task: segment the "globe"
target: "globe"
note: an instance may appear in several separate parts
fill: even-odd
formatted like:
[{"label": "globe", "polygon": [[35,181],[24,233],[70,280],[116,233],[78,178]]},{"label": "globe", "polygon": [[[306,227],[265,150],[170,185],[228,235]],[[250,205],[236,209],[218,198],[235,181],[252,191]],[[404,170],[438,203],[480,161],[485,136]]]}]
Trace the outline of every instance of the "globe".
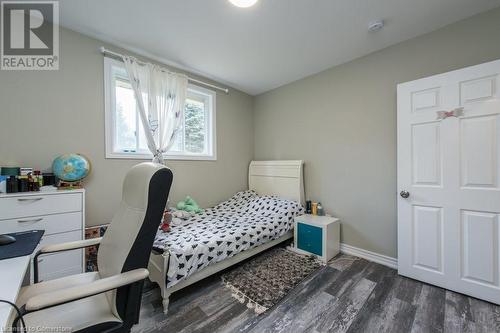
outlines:
[{"label": "globe", "polygon": [[90,162],[87,158],[82,155],[74,153],[69,154],[65,154],[58,157],[54,161],[52,167],[54,175],[61,180],[67,182],[76,182],[81,180],[87,176],[90,172],[91,166]]}]

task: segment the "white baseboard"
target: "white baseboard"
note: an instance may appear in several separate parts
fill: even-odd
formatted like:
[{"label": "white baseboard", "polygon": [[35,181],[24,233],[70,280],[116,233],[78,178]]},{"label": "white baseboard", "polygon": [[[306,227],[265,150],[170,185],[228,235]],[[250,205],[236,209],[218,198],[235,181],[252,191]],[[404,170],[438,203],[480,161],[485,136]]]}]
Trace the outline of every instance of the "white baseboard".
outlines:
[{"label": "white baseboard", "polygon": [[352,246],[347,244],[341,243],[340,246],[340,251],[346,254],[363,258],[367,260],[381,264],[389,267],[394,269],[398,269],[398,263],[396,258],[391,257],[377,253]]}]

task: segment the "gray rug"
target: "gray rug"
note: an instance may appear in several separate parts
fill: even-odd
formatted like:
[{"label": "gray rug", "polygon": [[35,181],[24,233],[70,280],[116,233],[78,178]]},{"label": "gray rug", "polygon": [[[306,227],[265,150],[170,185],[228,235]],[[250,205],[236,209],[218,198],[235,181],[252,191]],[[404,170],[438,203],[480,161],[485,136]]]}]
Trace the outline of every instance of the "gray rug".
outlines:
[{"label": "gray rug", "polygon": [[291,251],[281,248],[277,248],[267,251],[237,268],[223,275],[222,279],[226,286],[232,290],[232,295],[242,303],[247,303],[247,307],[254,309],[256,313],[262,313],[276,304],[298,285],[305,278],[322,267],[322,266],[314,257],[301,255]]}]

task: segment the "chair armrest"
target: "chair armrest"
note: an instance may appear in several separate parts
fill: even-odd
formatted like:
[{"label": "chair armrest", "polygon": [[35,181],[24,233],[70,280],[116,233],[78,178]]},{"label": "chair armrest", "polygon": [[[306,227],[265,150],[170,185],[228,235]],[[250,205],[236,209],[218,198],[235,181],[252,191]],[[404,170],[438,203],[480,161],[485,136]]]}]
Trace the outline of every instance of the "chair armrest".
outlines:
[{"label": "chair armrest", "polygon": [[41,254],[57,252],[66,251],[70,250],[83,248],[95,245],[97,245],[101,242],[102,238],[95,238],[83,240],[69,242],[57,244],[49,245],[43,247],[39,250],[37,254]]},{"label": "chair armrest", "polygon": [[28,299],[24,307],[27,312],[32,312],[74,301],[102,293],[143,280],[149,276],[149,270],[142,268],[140,268],[106,278],[100,279],[84,285],[80,285],[47,293],[39,294]]},{"label": "chair armrest", "polygon": [[100,244],[102,237],[100,238],[95,238],[75,241],[57,244],[49,245],[45,246],[38,250],[33,259],[34,268],[33,266],[34,274],[34,283],[39,283],[38,257],[43,254],[53,253],[58,252],[66,251],[83,248]]}]

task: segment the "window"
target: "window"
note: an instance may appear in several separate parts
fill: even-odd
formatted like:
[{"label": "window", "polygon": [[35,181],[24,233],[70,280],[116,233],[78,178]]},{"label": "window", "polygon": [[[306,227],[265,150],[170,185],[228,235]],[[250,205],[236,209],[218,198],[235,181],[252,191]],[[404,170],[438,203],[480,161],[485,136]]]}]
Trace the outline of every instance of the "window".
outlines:
[{"label": "window", "polygon": [[[121,62],[105,57],[105,75],[106,149],[106,158],[151,159],[152,155],[147,146],[147,142],[137,109],[137,103],[124,66]],[[170,150],[163,157],[167,159],[215,160],[215,92],[190,84],[188,88],[185,107],[184,118],[180,129]]]}]

